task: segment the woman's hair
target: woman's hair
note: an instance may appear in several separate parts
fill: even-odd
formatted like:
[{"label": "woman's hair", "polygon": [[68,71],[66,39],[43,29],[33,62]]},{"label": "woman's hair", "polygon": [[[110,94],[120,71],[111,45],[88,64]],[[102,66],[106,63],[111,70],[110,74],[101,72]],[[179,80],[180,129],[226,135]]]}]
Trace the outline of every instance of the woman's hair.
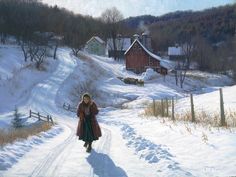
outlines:
[{"label": "woman's hair", "polygon": [[82,101],[84,98],[85,97],[86,97],[90,99],[91,99],[91,95],[88,93],[84,93],[82,97]]}]

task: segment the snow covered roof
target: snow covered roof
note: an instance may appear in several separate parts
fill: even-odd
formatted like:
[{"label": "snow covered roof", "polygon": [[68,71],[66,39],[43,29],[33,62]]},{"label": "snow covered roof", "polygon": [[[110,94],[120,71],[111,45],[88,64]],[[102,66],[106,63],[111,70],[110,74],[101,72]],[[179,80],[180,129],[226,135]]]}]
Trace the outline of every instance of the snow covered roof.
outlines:
[{"label": "snow covered roof", "polygon": [[[116,39],[116,44],[117,50],[122,50],[126,51],[129,47],[131,44],[131,39],[129,38],[118,38],[120,39]],[[108,39],[107,44],[108,51],[109,50],[113,50],[114,48],[113,42],[112,39]]]},{"label": "snow covered roof", "polygon": [[163,60],[161,57],[154,54],[147,49],[143,45],[137,38],[126,51],[125,54],[126,55],[130,50],[135,43],[138,42],[139,44],[144,50],[148,55],[157,60],[160,61],[160,65],[165,68],[168,69],[172,69],[173,67],[172,63],[171,61]]},{"label": "snow covered roof", "polygon": [[104,44],[106,43],[101,39],[101,38],[97,36],[93,36],[89,41],[86,42],[88,43],[94,39],[98,41],[99,43]]},{"label": "snow covered roof", "polygon": [[179,56],[183,55],[182,47],[168,47],[168,55],[171,56]]},{"label": "snow covered roof", "polygon": [[160,65],[164,67],[169,70],[171,70],[175,68],[175,63],[171,62],[173,61],[167,60],[162,59],[160,62]]}]

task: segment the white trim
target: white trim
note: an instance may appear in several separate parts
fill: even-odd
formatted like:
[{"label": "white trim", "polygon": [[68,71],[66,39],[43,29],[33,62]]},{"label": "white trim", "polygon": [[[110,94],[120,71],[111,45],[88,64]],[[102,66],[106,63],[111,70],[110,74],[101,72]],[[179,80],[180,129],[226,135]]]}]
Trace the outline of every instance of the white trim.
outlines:
[{"label": "white trim", "polygon": [[91,39],[87,41],[87,44],[94,39],[99,42],[99,43],[104,45],[105,43],[102,39],[97,36],[92,36],[94,37],[90,38]]}]

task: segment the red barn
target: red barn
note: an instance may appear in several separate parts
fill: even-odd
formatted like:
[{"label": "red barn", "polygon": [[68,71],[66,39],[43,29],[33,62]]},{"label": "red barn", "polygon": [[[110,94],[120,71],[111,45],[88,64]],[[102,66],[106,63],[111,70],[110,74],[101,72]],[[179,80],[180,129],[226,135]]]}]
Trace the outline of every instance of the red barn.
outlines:
[{"label": "red barn", "polygon": [[125,53],[126,67],[127,70],[130,70],[136,73],[140,73],[145,72],[147,68],[151,68],[157,72],[161,74],[166,75],[168,70],[166,67],[162,66],[162,59],[158,56],[152,53],[144,47],[142,43],[137,39],[136,39],[127,50]]}]

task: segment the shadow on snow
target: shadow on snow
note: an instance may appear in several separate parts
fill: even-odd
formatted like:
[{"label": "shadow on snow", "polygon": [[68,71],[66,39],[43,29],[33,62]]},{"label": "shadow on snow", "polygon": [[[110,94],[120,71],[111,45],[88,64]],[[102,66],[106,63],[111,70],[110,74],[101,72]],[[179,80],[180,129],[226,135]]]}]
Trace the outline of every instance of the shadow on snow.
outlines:
[{"label": "shadow on snow", "polygon": [[95,174],[100,177],[127,177],[127,175],[125,171],[121,168],[115,165],[111,158],[107,155],[102,153],[99,153],[93,150],[92,150],[90,155],[87,158],[88,163],[90,164],[93,170],[94,174]]}]

